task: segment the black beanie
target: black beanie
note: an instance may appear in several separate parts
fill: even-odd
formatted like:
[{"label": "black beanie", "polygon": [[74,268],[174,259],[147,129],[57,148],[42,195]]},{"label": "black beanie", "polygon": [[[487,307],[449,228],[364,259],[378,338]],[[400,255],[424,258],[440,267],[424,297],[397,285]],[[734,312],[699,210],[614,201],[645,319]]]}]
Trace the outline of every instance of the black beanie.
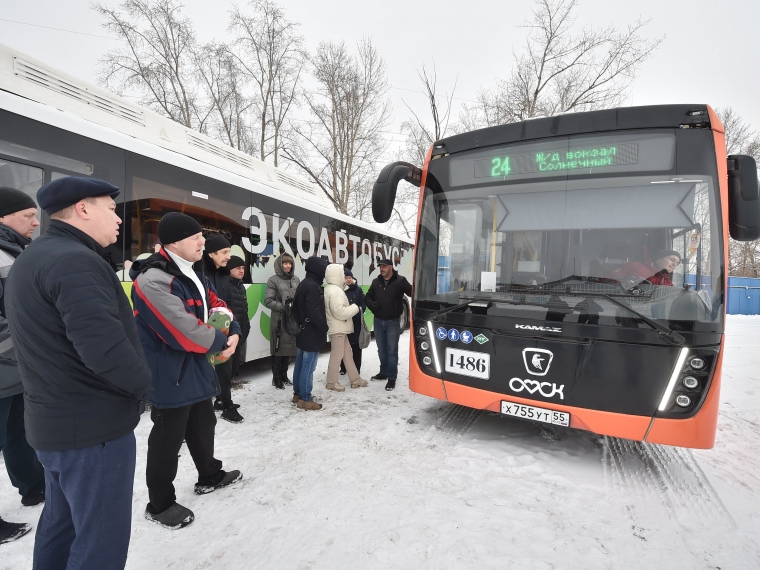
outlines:
[{"label": "black beanie", "polygon": [[37,205],[31,197],[19,190],[7,187],[0,187],[0,217],[8,215],[27,209],[32,208],[37,209]]},{"label": "black beanie", "polygon": [[164,246],[190,237],[202,232],[200,224],[193,218],[187,215],[177,212],[170,212],[163,216],[159,222],[158,227],[158,235],[160,243]]},{"label": "black beanie", "polygon": [[241,258],[237,256],[233,255],[228,262],[226,266],[227,270],[231,270],[238,267],[245,267],[245,261]]},{"label": "black beanie", "polygon": [[665,257],[667,257],[673,255],[677,256],[679,258],[679,262],[682,258],[681,255],[678,251],[670,249],[664,249],[659,251],[656,255],[655,260],[656,261]]},{"label": "black beanie", "polygon": [[217,233],[206,235],[205,248],[205,252],[210,253],[218,251],[227,248],[231,248],[231,245],[227,239],[222,235]]}]

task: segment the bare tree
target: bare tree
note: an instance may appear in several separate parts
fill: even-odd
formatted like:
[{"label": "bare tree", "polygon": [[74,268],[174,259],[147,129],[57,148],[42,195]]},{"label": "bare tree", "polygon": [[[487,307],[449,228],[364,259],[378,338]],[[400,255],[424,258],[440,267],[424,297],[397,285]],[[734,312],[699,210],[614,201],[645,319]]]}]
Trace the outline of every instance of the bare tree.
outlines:
[{"label": "bare tree", "polygon": [[477,103],[465,107],[461,120],[466,129],[516,122],[538,116],[549,116],[561,113],[614,107],[622,104],[638,69],[664,39],[646,40],[640,34],[648,22],[639,20],[622,31],[612,25],[598,29],[587,27],[577,32],[573,30],[577,0],[537,0],[532,19],[522,26],[529,31],[525,49],[521,54],[515,54],[516,63],[509,77],[498,81],[494,89],[481,89],[476,98]]},{"label": "bare tree", "polygon": [[271,157],[275,166],[279,164],[287,116],[297,100],[301,74],[307,55],[303,47],[303,38],[297,32],[298,24],[286,19],[283,9],[277,4],[268,0],[252,0],[249,5],[253,15],[244,14],[238,7],[232,12],[230,30],[239,34],[235,42],[238,49],[237,56],[240,65],[257,87],[257,118],[259,138],[258,144],[261,161]]},{"label": "bare tree", "polygon": [[[715,110],[724,125],[726,141],[727,155],[744,154],[753,156],[760,165],[760,134],[747,123],[730,107]],[[760,240],[748,242],[739,242],[732,239],[729,242],[729,275],[755,278],[760,277]]]},{"label": "bare tree", "polygon": [[[400,158],[421,167],[427,157],[427,153],[434,141],[444,138],[449,132],[453,98],[456,87],[456,80],[451,93],[439,94],[437,88],[437,75],[435,64],[430,74],[423,64],[422,70],[417,72],[428,102],[429,116],[422,118],[404,101],[412,116],[401,124],[401,129],[406,135],[405,149],[401,154]],[[389,229],[399,232],[413,239],[416,232],[416,223],[419,201],[419,188],[402,181],[398,187],[392,218],[388,224]]]},{"label": "bare tree", "polygon": [[257,141],[250,123],[250,110],[255,100],[245,94],[244,75],[240,69],[237,58],[233,55],[227,45],[212,42],[198,48],[194,53],[197,76],[208,98],[213,111],[209,118],[207,130],[209,135],[237,149],[252,155],[257,151]]},{"label": "bare tree", "polygon": [[418,75],[428,101],[428,108],[430,112],[430,122],[424,120],[404,102],[412,116],[401,124],[402,132],[406,132],[406,158],[415,164],[421,166],[426,158],[427,152],[434,141],[442,139],[448,134],[451,115],[453,96],[456,89],[456,80],[451,92],[440,96],[437,91],[437,72],[434,64],[432,73],[428,74],[427,70],[423,64],[422,72],[418,71]]},{"label": "bare tree", "polygon": [[306,101],[312,119],[302,123],[291,123],[294,133],[294,140],[285,150],[286,156],[309,176],[321,189],[339,211],[363,219],[369,214],[369,196],[377,171],[378,159],[386,148],[383,131],[390,118],[391,108],[386,95],[388,89],[385,74],[385,64],[369,39],[359,42],[357,57],[350,55],[344,43],[322,42],[312,59],[312,71],[318,87]]},{"label": "bare tree", "polygon": [[209,111],[197,86],[195,63],[193,53],[196,43],[192,22],[181,14],[182,6],[177,0],[124,0],[116,10],[103,4],[94,4],[92,8],[105,18],[104,27],[111,33],[124,41],[127,47],[109,51],[101,60],[102,70],[98,80],[103,86],[120,94],[135,92],[141,104],[186,126],[200,131],[204,130]]}]

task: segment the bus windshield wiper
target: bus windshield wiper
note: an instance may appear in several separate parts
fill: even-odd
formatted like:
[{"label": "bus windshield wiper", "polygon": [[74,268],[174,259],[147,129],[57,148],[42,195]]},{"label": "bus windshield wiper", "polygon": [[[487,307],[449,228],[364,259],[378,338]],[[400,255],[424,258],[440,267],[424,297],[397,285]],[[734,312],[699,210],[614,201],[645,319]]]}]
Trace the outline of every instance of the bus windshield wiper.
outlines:
[{"label": "bus windshield wiper", "polygon": [[525,288],[522,292],[541,295],[548,295],[586,297],[601,297],[637,316],[645,323],[660,333],[659,336],[668,342],[680,345],[684,344],[685,338],[671,329],[644,315],[619,301],[610,295],[601,293],[576,292],[572,291],[547,291],[543,289],[533,288]]},{"label": "bus windshield wiper", "polygon": [[654,329],[659,331],[659,336],[672,344],[676,344],[681,345],[685,343],[685,338],[669,328],[646,316],[608,295],[601,295],[609,301],[618,306],[625,309],[638,317],[644,322]]},{"label": "bus windshield wiper", "polygon": [[467,307],[472,304],[477,303],[481,303],[488,302],[481,299],[471,299],[469,301],[436,311],[432,315],[428,317],[428,320],[432,322],[442,315],[463,308]]}]

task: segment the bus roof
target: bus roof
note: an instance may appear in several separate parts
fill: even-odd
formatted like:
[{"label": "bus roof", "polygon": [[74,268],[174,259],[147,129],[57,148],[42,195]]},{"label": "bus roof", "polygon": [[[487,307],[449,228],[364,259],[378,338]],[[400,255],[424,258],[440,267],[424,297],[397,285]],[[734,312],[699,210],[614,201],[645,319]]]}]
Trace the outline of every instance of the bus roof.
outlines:
[{"label": "bus roof", "polygon": [[709,107],[704,104],[674,104],[615,108],[604,110],[561,114],[556,116],[536,118],[518,122],[481,129],[449,137],[434,143],[433,155],[449,154],[471,149],[509,143],[569,135],[610,131],[653,128],[710,128]]},{"label": "bus roof", "polygon": [[0,108],[108,144],[221,181],[292,203],[355,225],[410,243],[409,239],[387,231],[378,226],[338,213],[324,194],[315,184],[217,141],[123,98],[50,67],[28,56],[0,44]]}]

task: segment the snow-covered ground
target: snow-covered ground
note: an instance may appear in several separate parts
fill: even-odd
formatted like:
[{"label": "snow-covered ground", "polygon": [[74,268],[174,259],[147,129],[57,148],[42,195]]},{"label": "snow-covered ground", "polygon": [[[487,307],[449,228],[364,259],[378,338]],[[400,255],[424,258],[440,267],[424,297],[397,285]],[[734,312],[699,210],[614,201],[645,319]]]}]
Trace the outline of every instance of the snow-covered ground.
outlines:
[{"label": "snow-covered ground", "polygon": [[[487,412],[474,411],[411,393],[405,380],[408,333],[402,337],[401,372],[396,392],[385,393],[383,382],[338,394],[323,389],[328,355],[322,355],[316,374],[316,395],[325,408],[318,412],[298,412],[289,401],[291,392],[275,390],[262,362],[247,365],[245,383],[233,393],[246,422],[240,425],[218,422],[215,453],[227,468],[242,469],[245,479],[238,486],[200,497],[192,493],[196,475],[188,452],[183,448],[177,480],[178,500],[196,513],[195,523],[180,531],[165,530],[142,518],[147,499],[144,475],[150,421],[146,414],[137,429],[138,455],[128,569],[264,568],[268,569],[439,568],[760,568],[760,317],[729,316],[719,433],[714,450],[694,451],[631,442],[568,429],[549,428]],[[2,468],[0,472],[0,514],[8,520],[36,523],[41,507],[23,509]],[[0,546],[0,568],[30,568],[34,532],[13,543]],[[365,378],[378,371],[374,343],[364,354]]]}]

